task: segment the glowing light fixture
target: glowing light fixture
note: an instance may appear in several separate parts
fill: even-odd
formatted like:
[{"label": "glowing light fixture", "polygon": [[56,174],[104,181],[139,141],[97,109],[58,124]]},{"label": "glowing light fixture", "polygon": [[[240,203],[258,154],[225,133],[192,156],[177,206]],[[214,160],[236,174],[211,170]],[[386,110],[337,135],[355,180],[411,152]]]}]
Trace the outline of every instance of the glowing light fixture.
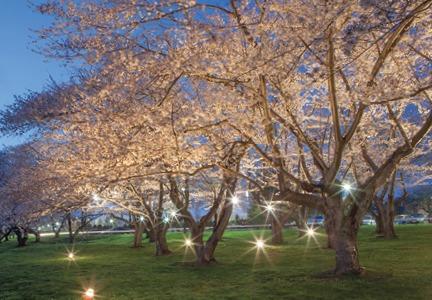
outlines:
[{"label": "glowing light fixture", "polygon": [[85,291],[84,296],[84,298],[90,300],[90,299],[94,299],[95,293],[94,289],[90,288],[89,288]]},{"label": "glowing light fixture", "polygon": [[185,246],[190,247],[193,245],[192,240],[190,239],[185,239],[185,243],[184,241]]},{"label": "glowing light fixture", "polygon": [[346,192],[350,192],[352,189],[352,187],[350,183],[344,183],[343,182],[342,187]]},{"label": "glowing light fixture", "polygon": [[231,203],[234,205],[237,205],[240,201],[238,197],[234,195],[231,199]]},{"label": "glowing light fixture", "polygon": [[257,239],[259,240],[256,240],[255,244],[258,249],[263,249],[265,246],[265,242],[261,239]]},{"label": "glowing light fixture", "polygon": [[271,203],[267,203],[265,207],[265,210],[268,212],[273,212],[275,208],[274,207]]},{"label": "glowing light fixture", "polygon": [[315,230],[312,228],[307,228],[306,233],[307,236],[312,237],[315,235]]},{"label": "glowing light fixture", "polygon": [[144,217],[142,216],[140,216],[140,221],[143,222],[144,221]]},{"label": "glowing light fixture", "polygon": [[73,252],[69,252],[68,255],[68,259],[71,260],[75,260],[75,256]]}]

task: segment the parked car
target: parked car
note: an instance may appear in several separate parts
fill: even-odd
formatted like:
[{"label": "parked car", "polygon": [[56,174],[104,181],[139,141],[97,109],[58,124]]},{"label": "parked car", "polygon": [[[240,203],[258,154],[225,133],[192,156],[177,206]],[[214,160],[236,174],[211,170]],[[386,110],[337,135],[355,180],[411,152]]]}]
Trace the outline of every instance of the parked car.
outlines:
[{"label": "parked car", "polygon": [[407,215],[397,215],[394,220],[394,224],[408,224],[409,220],[409,216]]},{"label": "parked car", "polygon": [[310,217],[307,221],[307,225],[318,226],[323,225],[324,223],[324,216],[323,216],[317,215],[319,216],[314,216]]},{"label": "parked car", "polygon": [[408,223],[413,224],[425,223],[426,217],[424,214],[413,214],[409,216],[409,218]]},{"label": "parked car", "polygon": [[366,215],[362,220],[362,225],[376,225],[376,221],[375,220],[372,216],[368,215]]}]

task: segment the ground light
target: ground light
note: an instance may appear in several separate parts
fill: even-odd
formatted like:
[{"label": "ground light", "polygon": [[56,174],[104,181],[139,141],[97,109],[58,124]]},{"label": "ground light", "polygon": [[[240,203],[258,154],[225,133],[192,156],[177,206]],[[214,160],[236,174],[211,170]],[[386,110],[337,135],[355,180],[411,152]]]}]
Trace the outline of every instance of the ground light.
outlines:
[{"label": "ground light", "polygon": [[69,252],[67,256],[69,260],[75,260],[75,254],[73,252]]},{"label": "ground light", "polygon": [[90,288],[88,288],[85,292],[83,296],[84,296],[83,298],[87,300],[91,300],[94,299],[95,295],[94,289]]},{"label": "ground light", "polygon": [[307,236],[312,237],[315,235],[315,230],[312,228],[307,228],[306,233]]},{"label": "ground light", "polygon": [[257,240],[256,240],[255,244],[258,249],[264,249],[265,245],[265,244],[264,240],[260,239],[259,239]]},{"label": "ground light", "polygon": [[193,244],[191,239],[185,239],[184,245],[188,247],[191,247]]}]

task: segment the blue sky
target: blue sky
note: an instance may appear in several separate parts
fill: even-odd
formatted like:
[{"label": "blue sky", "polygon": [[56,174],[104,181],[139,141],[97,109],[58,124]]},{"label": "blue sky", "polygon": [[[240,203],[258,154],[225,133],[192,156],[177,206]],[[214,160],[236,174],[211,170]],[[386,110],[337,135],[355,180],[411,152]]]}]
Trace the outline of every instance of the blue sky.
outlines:
[{"label": "blue sky", "polygon": [[[31,30],[43,27],[49,24],[50,19],[34,11],[27,0],[2,0],[0,12],[0,39],[1,43],[0,50],[0,109],[13,102],[13,96],[25,94],[29,90],[39,91],[46,85],[51,75],[56,81],[65,81],[68,77],[68,71],[57,61],[48,61],[43,56],[32,51],[32,42],[34,39],[34,35]],[[23,138],[17,137],[4,137],[0,136],[0,148],[6,145],[12,145],[18,143]]]}]

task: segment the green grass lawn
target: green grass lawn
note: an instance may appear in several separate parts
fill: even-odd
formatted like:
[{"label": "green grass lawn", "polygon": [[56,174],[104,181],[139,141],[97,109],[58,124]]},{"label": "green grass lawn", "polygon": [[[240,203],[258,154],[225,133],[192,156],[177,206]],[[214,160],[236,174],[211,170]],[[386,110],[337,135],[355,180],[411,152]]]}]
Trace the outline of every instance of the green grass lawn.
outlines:
[{"label": "green grass lawn", "polygon": [[75,263],[70,263],[66,258],[67,243],[44,240],[38,244],[30,242],[27,248],[15,248],[15,241],[0,244],[0,299],[80,299],[83,289],[90,286],[95,289],[99,299],[432,299],[432,225],[405,225],[396,228],[400,239],[388,241],[375,238],[372,227],[362,228],[359,241],[361,263],[369,271],[361,278],[324,278],[315,275],[334,266],[334,251],[320,248],[318,244],[325,245],[325,237],[318,238],[318,242],[297,239],[296,233],[293,229],[285,231],[286,243],[282,246],[265,248],[267,256],[262,253],[257,256],[255,250],[248,252],[253,246],[250,242],[262,231],[228,231],[215,253],[219,263],[208,267],[194,267],[178,262],[189,261],[194,258],[182,248],[183,235],[179,233],[169,234],[170,246],[175,253],[168,257],[153,257],[154,247],[146,242],[142,249],[131,249],[132,235],[115,235],[89,238],[76,244],[77,258]]}]

